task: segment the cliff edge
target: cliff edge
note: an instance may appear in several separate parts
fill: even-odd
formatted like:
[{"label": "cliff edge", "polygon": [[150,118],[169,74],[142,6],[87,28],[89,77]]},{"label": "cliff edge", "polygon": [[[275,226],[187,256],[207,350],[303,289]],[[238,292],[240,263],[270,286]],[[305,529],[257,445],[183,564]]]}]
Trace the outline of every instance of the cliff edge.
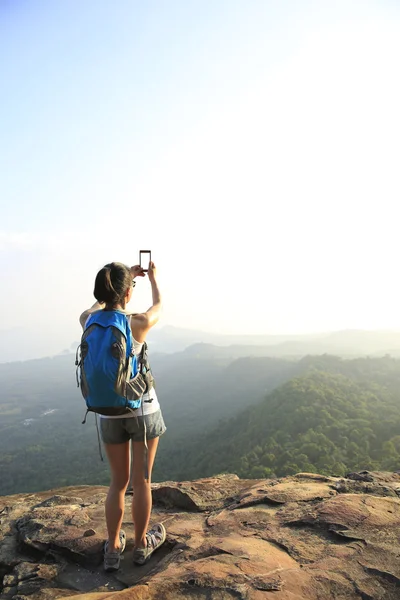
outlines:
[{"label": "cliff edge", "polygon": [[272,480],[242,480],[230,475],[179,483],[169,482],[153,485],[154,512],[152,520],[164,522],[168,533],[166,543],[144,567],[133,566],[131,559],[133,540],[129,493],[126,497],[125,529],[128,541],[119,572],[113,576],[102,572],[102,548],[105,537],[104,504],[107,489],[99,486],[78,486],[38,493],[0,497],[0,598],[12,600],[49,600],[70,596],[82,600],[103,600],[109,597],[118,600],[270,600],[399,600],[400,593],[400,474],[361,472],[338,478],[302,473],[290,477]]}]

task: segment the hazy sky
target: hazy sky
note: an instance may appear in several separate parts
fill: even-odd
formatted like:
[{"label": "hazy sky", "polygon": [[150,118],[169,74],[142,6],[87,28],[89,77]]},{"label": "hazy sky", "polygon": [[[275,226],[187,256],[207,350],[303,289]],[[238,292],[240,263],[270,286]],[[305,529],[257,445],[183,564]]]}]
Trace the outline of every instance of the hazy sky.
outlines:
[{"label": "hazy sky", "polygon": [[[67,342],[77,339],[79,313],[92,303],[93,278],[103,263],[118,259],[135,265],[140,248],[151,248],[158,267],[165,303],[163,323],[230,333],[293,333],[351,328],[400,328],[399,250],[400,148],[400,3],[381,0],[172,0],[168,1],[106,0],[3,0],[0,4],[0,244],[1,294],[0,330],[22,325]],[[141,282],[131,309],[143,310],[149,302],[148,283]]]}]

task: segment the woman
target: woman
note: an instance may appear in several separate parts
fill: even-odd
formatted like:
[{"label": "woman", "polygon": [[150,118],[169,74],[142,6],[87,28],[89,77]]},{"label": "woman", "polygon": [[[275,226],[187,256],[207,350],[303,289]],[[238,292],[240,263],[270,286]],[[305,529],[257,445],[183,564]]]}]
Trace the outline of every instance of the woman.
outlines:
[{"label": "woman", "polygon": [[[132,441],[132,484],[133,488],[132,509],[135,537],[133,560],[136,564],[144,564],[155,550],[165,542],[166,532],[163,524],[156,524],[148,531],[152,505],[151,486],[151,474],[157,449],[159,437],[166,429],[155,389],[151,388],[149,392],[143,396],[143,409],[120,416],[101,416],[100,424],[101,435],[109,462],[111,471],[111,482],[105,505],[105,512],[108,534],[104,550],[104,567],[106,571],[118,570],[120,563],[120,557],[126,546],[126,536],[121,526],[123,520],[125,501],[125,493],[130,480],[131,464],[130,444]],[[116,262],[105,265],[98,273],[95,280],[94,295],[97,301],[91,308],[83,312],[79,320],[84,330],[86,323],[91,314],[100,310],[125,312],[125,308],[131,299],[136,276],[144,277],[145,273],[140,266],[129,267]],[[132,342],[135,354],[139,356],[148,332],[158,321],[161,309],[161,295],[157,284],[155,264],[150,262],[148,276],[151,285],[153,304],[145,313],[128,315],[133,338]],[[145,479],[144,461],[147,455],[148,478]],[[144,435],[145,425],[148,449],[146,453]]]}]

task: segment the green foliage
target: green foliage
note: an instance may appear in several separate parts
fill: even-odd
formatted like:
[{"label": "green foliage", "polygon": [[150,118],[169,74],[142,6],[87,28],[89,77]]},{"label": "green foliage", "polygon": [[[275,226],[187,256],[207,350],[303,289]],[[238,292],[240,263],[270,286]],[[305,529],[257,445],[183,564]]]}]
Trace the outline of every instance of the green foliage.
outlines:
[{"label": "green foliage", "polygon": [[[0,495],[21,492],[32,492],[67,485],[90,484],[107,484],[109,480],[108,461],[100,462],[94,416],[88,414],[87,425],[80,425],[85,411],[84,400],[76,387],[74,357],[67,355],[51,359],[43,359],[20,363],[0,364]],[[296,362],[270,358],[245,358],[234,360],[225,357],[226,348],[221,359],[203,357],[200,359],[189,351],[170,355],[155,355],[151,361],[156,376],[157,388],[168,430],[161,440],[153,476],[154,481],[167,480],[172,472],[168,458],[171,452],[181,451],[183,457],[190,439],[195,438],[199,431],[209,431],[228,413],[234,415],[242,410],[243,395],[247,390],[254,403],[260,401],[265,393],[290,378],[298,366]]]},{"label": "green foliage", "polygon": [[[172,477],[178,479],[190,479],[195,477],[212,475],[219,472],[235,472],[241,477],[279,477],[303,471],[342,476],[349,471],[366,469],[395,470],[400,469],[400,362],[391,358],[344,360],[329,356],[312,358],[308,357],[299,363],[307,364],[304,375],[292,379],[269,394],[261,404],[251,407],[213,432],[206,434],[190,445],[184,459],[182,455],[168,456],[174,468]],[[178,467],[178,457],[183,460]]]},{"label": "green foliage", "polygon": [[[394,471],[400,468],[400,361],[389,357],[346,360],[331,356],[306,357],[298,362],[259,357],[234,360],[207,360],[183,353],[154,359],[158,391],[168,430],[161,440],[154,473],[154,481],[191,479],[230,471],[246,478],[278,477],[303,471],[342,476],[352,470],[373,469]],[[109,480],[108,466],[99,459],[94,417],[89,416],[87,425],[81,426],[85,404],[74,384],[73,361],[69,355],[55,359],[0,365],[0,494],[35,491],[68,485],[89,484],[107,484]]]}]

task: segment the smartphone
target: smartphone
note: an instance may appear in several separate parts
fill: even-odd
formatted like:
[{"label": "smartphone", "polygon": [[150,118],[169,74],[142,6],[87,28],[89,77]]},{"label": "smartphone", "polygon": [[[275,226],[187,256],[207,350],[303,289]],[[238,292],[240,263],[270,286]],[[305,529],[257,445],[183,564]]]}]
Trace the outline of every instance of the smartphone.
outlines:
[{"label": "smartphone", "polygon": [[146,272],[149,270],[149,264],[151,261],[151,251],[149,250],[140,250],[139,255],[139,263],[141,268]]}]

